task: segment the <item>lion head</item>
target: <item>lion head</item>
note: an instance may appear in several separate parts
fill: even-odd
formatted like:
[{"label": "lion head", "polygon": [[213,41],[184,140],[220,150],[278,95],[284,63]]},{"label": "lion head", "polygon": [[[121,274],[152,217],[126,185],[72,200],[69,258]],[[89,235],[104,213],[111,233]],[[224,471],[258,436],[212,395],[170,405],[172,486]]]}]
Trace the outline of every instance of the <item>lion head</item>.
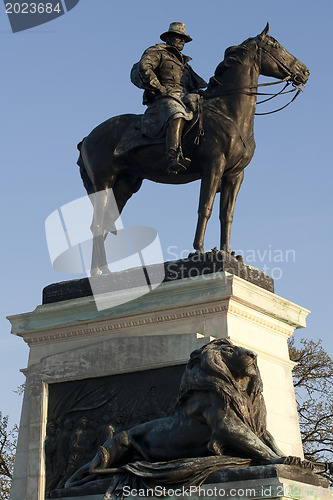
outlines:
[{"label": "lion head", "polygon": [[266,408],[262,394],[263,386],[257,362],[257,356],[254,352],[239,346],[234,345],[229,339],[217,339],[192,352],[182,378],[178,400],[178,405],[184,404],[193,393],[199,391],[213,392],[220,398],[223,408],[231,408],[243,422],[258,436],[266,430]]}]

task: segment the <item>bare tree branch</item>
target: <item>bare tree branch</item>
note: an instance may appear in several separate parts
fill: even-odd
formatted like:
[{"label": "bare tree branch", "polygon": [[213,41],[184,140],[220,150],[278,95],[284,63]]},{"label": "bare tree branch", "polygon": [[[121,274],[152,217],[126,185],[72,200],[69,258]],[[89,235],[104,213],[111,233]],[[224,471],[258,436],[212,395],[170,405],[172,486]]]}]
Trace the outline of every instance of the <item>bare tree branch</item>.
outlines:
[{"label": "bare tree branch", "polygon": [[8,416],[4,415],[0,412],[0,499],[5,500],[9,499],[10,490],[15,456],[17,430],[15,426],[13,429],[8,428]]},{"label": "bare tree branch", "polygon": [[289,351],[291,360],[297,363],[293,371],[293,375],[297,406],[299,415],[300,427],[305,457],[310,460],[315,461],[333,461],[333,404],[331,395],[333,386],[333,361],[323,348],[321,340],[316,341],[305,339],[301,339],[297,348],[294,339],[289,339]]}]

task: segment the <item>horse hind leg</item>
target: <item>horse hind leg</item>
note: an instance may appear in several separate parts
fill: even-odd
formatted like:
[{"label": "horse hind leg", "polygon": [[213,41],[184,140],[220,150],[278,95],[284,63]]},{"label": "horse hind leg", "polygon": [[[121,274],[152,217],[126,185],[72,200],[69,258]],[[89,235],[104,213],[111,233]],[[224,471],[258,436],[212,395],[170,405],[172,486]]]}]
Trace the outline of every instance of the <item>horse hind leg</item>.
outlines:
[{"label": "horse hind leg", "polygon": [[124,207],[133,194],[137,192],[140,188],[144,179],[139,178],[127,179],[123,178],[119,178],[114,186],[113,191],[119,214],[121,214]]},{"label": "horse hind leg", "polygon": [[94,207],[94,217],[92,226],[93,238],[93,251],[91,271],[92,277],[101,274],[110,274],[107,262],[104,242],[108,233],[117,234],[116,221],[119,217],[127,201],[134,193],[138,191],[142,183],[142,179],[136,179],[131,180],[123,179],[117,179],[113,187],[95,194]]},{"label": "horse hind leg", "polygon": [[97,189],[90,197],[94,209],[91,230],[93,238],[93,244],[91,268],[91,276],[96,276],[101,274],[109,274],[110,272],[107,265],[104,242],[107,232],[112,232],[116,231],[115,223],[111,224],[110,220],[106,216],[106,214],[111,194],[110,188],[104,186],[103,188]]},{"label": "horse hind leg", "polygon": [[104,212],[103,229],[103,235],[105,240],[108,233],[116,235],[117,233],[116,221],[120,216],[119,204],[116,198],[114,189],[111,188],[107,190],[107,199],[105,208]]},{"label": "horse hind leg", "polygon": [[125,205],[134,193],[138,191],[142,183],[142,179],[137,179],[131,180],[119,178],[116,181],[113,187],[108,190],[108,198],[104,213],[104,222],[103,224],[104,230],[103,234],[105,239],[108,233],[117,234],[116,221],[120,216]]}]

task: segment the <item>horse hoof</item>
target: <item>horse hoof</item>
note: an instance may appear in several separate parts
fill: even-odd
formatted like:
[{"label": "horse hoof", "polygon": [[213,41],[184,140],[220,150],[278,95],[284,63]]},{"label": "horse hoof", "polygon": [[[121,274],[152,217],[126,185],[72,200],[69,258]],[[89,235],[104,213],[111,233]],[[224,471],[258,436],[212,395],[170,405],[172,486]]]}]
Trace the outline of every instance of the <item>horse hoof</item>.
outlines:
[{"label": "horse hoof", "polygon": [[200,255],[205,254],[204,248],[202,247],[198,247],[200,248],[195,248],[195,253]]}]

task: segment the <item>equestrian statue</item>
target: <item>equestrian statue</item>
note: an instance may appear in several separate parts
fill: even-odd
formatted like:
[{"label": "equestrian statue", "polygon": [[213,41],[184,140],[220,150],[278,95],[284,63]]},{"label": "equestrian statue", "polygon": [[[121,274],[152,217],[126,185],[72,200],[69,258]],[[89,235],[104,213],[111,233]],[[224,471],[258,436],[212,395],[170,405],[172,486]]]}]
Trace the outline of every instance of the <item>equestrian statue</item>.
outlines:
[{"label": "equestrian statue", "polygon": [[[161,37],[163,42],[147,49],[138,63],[133,66],[131,77],[133,83],[144,90],[144,103],[148,108],[143,115],[128,114],[113,117],[96,127],[78,146],[80,153],[78,163],[85,188],[93,203],[94,212],[92,224],[93,245],[91,275],[110,274],[107,264],[104,243],[108,232],[116,234],[115,221],[132,195],[139,190],[144,179],[164,184],[184,184],[201,179],[197,226],[193,246],[198,253],[204,253],[204,236],[216,194],[220,191],[221,250],[230,253],[230,232],[237,195],[244,177],[244,169],[252,159],[255,148],[253,127],[259,87],[285,82],[284,88],[272,96],[295,92],[292,102],[306,83],[310,73],[307,67],[292,55],[276,40],[268,34],[269,25],[256,37],[249,38],[239,45],[230,47],[225,51],[224,60],[218,65],[205,90],[206,83],[193,70],[189,64],[189,58],[182,54],[183,46],[192,40],[185,30],[185,24],[175,21]],[[259,74],[275,78],[277,82],[258,84]],[[285,90],[290,83],[293,88]]]}]

